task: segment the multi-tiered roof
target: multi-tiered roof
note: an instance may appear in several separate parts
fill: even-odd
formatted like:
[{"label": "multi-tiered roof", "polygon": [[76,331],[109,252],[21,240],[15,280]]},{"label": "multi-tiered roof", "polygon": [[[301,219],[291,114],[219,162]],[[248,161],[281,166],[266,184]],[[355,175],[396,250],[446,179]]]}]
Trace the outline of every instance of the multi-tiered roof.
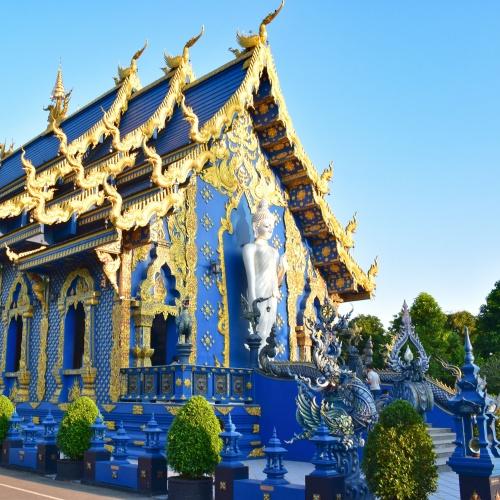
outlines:
[{"label": "multi-tiered roof", "polygon": [[151,217],[165,215],[183,201],[183,189],[190,177],[217,158],[216,142],[238,112],[248,111],[253,121],[254,129],[271,166],[289,196],[289,207],[312,251],[314,263],[327,283],[329,292],[344,300],[356,300],[369,297],[375,288],[376,261],[365,274],[350,255],[356,223],[355,218],[344,228],[335,217],[325,198],[332,173],[330,168],[320,175],[305,152],[293,128],[282,94],[267,39],[266,28],[279,10],[265,18],[256,35],[237,35],[242,51],[235,51],[236,59],[196,80],[189,59],[189,49],[199,40],[201,33],[187,42],[180,57],[165,56],[167,66],[164,77],[141,89],[137,73],[137,62],[145,47],[133,55],[129,67],[119,68],[116,86],[72,115],[66,117],[70,94],[65,93],[60,70],[49,106],[49,123],[45,132],[15,151],[4,146],[0,151],[0,247],[6,247],[8,256],[23,270],[54,265],[58,260],[114,245],[114,251],[121,246],[123,232],[148,225]]}]

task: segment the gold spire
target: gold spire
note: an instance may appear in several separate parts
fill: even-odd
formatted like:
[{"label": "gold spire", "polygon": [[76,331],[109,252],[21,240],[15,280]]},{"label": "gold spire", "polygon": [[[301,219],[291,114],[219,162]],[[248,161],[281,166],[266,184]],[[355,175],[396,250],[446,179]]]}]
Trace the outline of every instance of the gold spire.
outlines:
[{"label": "gold spire", "polygon": [[55,84],[52,92],[51,99],[54,103],[55,102],[59,99],[64,98],[65,94],[65,91],[63,82],[62,69],[60,65],[58,69],[58,70]]},{"label": "gold spire", "polygon": [[62,70],[61,66],[59,66],[53,90],[50,98],[52,102],[43,110],[49,111],[47,132],[53,129],[54,126],[58,126],[63,121],[67,114],[71,92],[72,91],[66,92],[64,88]]}]

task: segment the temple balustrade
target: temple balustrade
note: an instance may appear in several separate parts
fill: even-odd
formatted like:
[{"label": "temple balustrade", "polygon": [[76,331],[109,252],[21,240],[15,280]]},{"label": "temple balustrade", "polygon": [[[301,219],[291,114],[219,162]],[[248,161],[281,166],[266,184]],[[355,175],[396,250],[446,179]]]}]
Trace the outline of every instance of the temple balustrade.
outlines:
[{"label": "temple balustrade", "polygon": [[122,391],[121,400],[130,402],[139,401],[184,401],[195,395],[203,396],[212,403],[252,403],[254,398],[253,370],[242,368],[211,367],[205,366],[173,364],[164,366],[129,368],[121,369],[121,381]]}]

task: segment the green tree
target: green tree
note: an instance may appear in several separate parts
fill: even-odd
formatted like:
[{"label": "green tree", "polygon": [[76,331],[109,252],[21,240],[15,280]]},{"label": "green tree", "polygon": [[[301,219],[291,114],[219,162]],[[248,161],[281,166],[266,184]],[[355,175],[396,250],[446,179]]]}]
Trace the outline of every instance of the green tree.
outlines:
[{"label": "green tree", "polygon": [[372,493],[382,500],[426,500],[429,494],[436,490],[438,476],[435,462],[436,456],[431,438],[421,417],[407,401],[397,400],[383,409],[378,422],[368,436],[364,451],[362,467]]},{"label": "green tree", "polygon": [[386,331],[381,321],[377,316],[371,315],[359,315],[351,320],[349,326],[359,332],[360,337],[358,347],[361,353],[369,337],[372,337],[373,349],[373,363],[376,368],[384,368],[385,364],[385,356],[390,337]]},{"label": "green tree", "polygon": [[481,306],[477,321],[477,333],[474,345],[476,355],[486,360],[492,354],[500,353],[500,281],[497,281],[492,290],[486,298],[486,303]]},{"label": "green tree", "polygon": [[493,355],[488,357],[483,363],[479,362],[480,366],[480,375],[486,379],[487,383],[487,387],[488,393],[499,395],[500,393],[500,352],[498,352]]},{"label": "green tree", "polygon": [[469,334],[471,341],[474,341],[476,333],[476,328],[477,318],[471,312],[465,311],[459,311],[447,314],[447,328],[463,338],[464,327],[467,327],[469,331]]}]

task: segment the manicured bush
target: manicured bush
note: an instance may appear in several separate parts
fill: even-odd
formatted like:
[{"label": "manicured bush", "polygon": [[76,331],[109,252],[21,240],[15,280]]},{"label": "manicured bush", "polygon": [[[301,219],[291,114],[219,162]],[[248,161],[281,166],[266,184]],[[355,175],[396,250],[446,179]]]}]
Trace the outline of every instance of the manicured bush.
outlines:
[{"label": "manicured bush", "polygon": [[219,422],[211,405],[202,396],[194,396],[184,405],[175,418],[169,430],[166,450],[169,464],[182,478],[191,479],[198,479],[204,476],[213,474],[220,459],[219,454],[222,448],[222,441],[219,436],[221,430]]},{"label": "manicured bush", "polygon": [[82,396],[70,404],[63,418],[59,428],[57,439],[57,443],[61,451],[69,458],[75,460],[82,460],[84,453],[90,446],[91,432],[91,427],[99,413],[99,411],[94,401],[88,397]]},{"label": "manicured bush", "polygon": [[4,440],[7,434],[9,427],[9,421],[14,411],[14,406],[10,399],[3,395],[0,395],[0,442]]},{"label": "manicured bush", "polygon": [[368,436],[364,452],[362,467],[372,493],[382,500],[425,500],[437,487],[437,468],[435,464],[436,455],[433,448],[433,443],[422,419],[407,401],[398,400],[389,405],[382,411],[379,421]]}]

